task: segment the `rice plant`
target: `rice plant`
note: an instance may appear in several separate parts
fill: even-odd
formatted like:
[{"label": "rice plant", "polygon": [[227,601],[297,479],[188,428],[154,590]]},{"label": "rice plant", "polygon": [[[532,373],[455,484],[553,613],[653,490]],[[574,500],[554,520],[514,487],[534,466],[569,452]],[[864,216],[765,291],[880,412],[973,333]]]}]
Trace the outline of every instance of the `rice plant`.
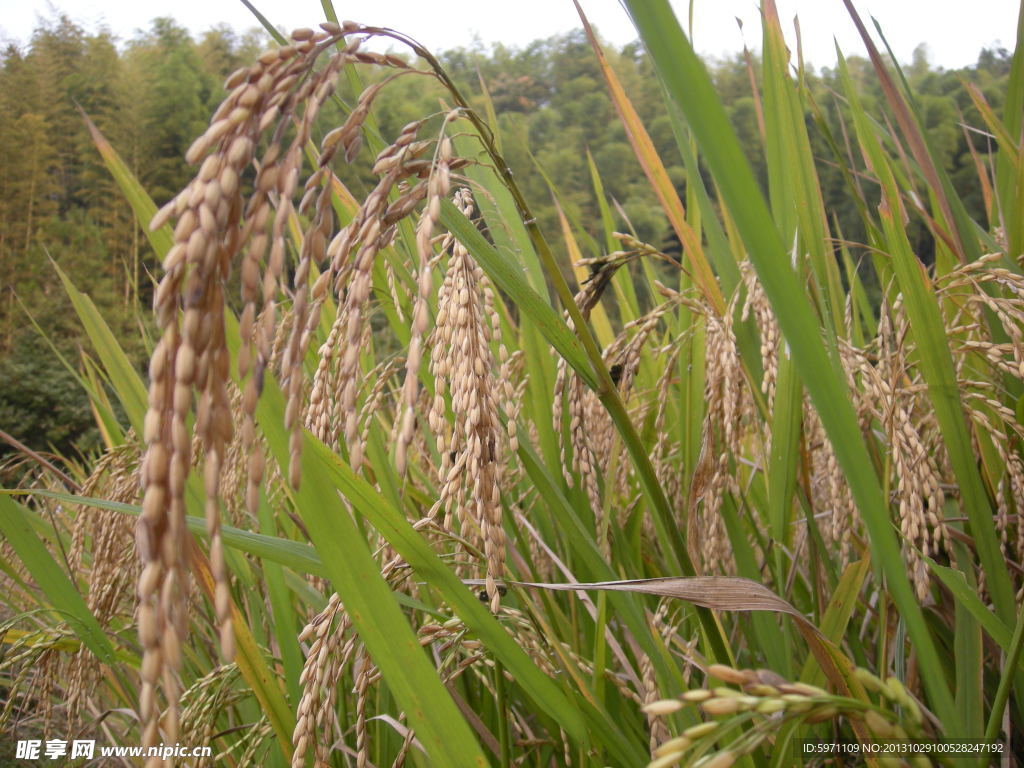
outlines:
[{"label": "rice plant", "polygon": [[[542,231],[499,147],[486,94],[463,94],[430,52],[397,31],[336,20],[297,31],[226,80],[227,97],[187,153],[195,178],[159,210],[95,127],[96,145],[163,261],[154,297],[155,329],[146,381],[135,372],[88,297],[63,282],[129,423],[80,480],[41,471],[39,485],[0,495],[5,591],[16,612],[3,626],[4,721],[13,728],[27,705],[45,709],[42,732],[87,733],[114,744],[211,744],[203,765],[620,765],[781,766],[813,762],[800,744],[999,739],[1006,761],[1021,753],[1020,669],[1024,474],[1024,286],[1020,182],[1024,60],[1018,46],[1002,117],[971,91],[997,152],[979,161],[988,220],[974,221],[934,157],[912,92],[848,3],[887,98],[882,114],[866,112],[840,53],[836,105],[818,104],[788,52],[773,3],[763,6],[763,71],[757,90],[769,184],[763,195],[706,72],[665,1],[626,3],[661,82],[688,180],[684,201],[580,11],[630,145],[681,244],[681,258],[619,231],[596,178],[605,241],[598,256],[582,257],[571,221],[557,233]],[[855,194],[868,242],[849,244],[824,204],[810,141],[819,130]],[[438,89],[438,110],[383,136],[373,118],[374,99],[403,77]],[[921,221],[936,242],[934,264],[924,265],[905,234],[908,220]],[[366,160],[374,184],[357,198],[335,169]],[[86,379],[101,423],[113,413],[102,387]],[[324,105],[343,108],[344,123],[324,126]],[[843,137],[821,116],[838,108]],[[906,758],[914,766],[947,761],[935,755]],[[378,53],[381,38],[404,52]]]}]

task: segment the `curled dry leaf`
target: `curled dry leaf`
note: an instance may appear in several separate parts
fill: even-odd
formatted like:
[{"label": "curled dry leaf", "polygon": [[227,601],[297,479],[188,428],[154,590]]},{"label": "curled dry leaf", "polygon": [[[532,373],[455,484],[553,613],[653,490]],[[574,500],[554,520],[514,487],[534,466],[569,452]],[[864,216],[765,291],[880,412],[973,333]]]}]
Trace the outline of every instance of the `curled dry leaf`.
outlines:
[{"label": "curled dry leaf", "polygon": [[[709,609],[734,612],[747,611],[767,611],[786,614],[792,617],[814,656],[829,680],[839,693],[851,696],[850,683],[854,665],[821,631],[791,604],[760,583],[741,577],[664,577],[648,579],[623,580],[587,583],[546,583],[507,581],[506,585],[555,591],[616,591],[646,594],[683,600]],[[484,585],[484,580],[468,579],[463,582],[471,586]]]}]

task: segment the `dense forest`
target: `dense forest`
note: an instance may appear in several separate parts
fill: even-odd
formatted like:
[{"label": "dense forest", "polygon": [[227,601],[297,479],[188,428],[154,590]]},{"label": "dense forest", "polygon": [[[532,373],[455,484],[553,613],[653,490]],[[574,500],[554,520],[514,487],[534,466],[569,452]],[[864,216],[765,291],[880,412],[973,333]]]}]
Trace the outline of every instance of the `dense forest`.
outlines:
[{"label": "dense forest", "polygon": [[[76,378],[84,373],[80,331],[66,306],[54,263],[94,300],[127,350],[143,358],[138,307],[149,305],[156,262],[129,207],[105,169],[84,122],[83,112],[97,125],[159,205],[191,177],[183,155],[223,97],[223,78],[258,55],[269,39],[261,32],[238,33],[220,26],[196,38],[170,18],[155,19],[149,30],[125,43],[104,32],[90,32],[63,15],[42,23],[25,45],[9,44],[0,56],[0,268],[4,277],[0,308],[0,428],[38,451],[55,450],[69,457],[98,445],[92,412]],[[582,32],[537,41],[522,49],[499,45],[451,50],[439,56],[449,72],[485,106],[484,88],[497,116],[502,148],[546,232],[559,232],[558,209],[580,230],[596,236],[600,228],[594,184],[598,176],[622,228],[671,252],[671,235],[650,186],[644,181],[602,82],[598,65]],[[1006,50],[982,51],[975,67],[950,72],[931,66],[922,48],[905,71],[916,93],[934,149],[977,220],[985,219],[977,165],[991,148],[985,135],[958,126],[981,124],[962,82],[974,82],[997,111],[1003,106],[1010,59]],[[825,68],[809,76],[815,106],[805,117],[829,129],[811,131],[826,207],[856,255],[863,236],[861,221],[823,135],[850,146],[838,113],[845,107],[833,88],[836,73]],[[641,46],[632,44],[608,54],[680,192],[685,192],[686,178],[672,131],[650,63]],[[712,64],[712,77],[762,184],[766,184],[760,99],[750,86],[760,78],[758,58],[739,56]],[[442,93],[406,77],[387,88],[375,105],[374,118],[383,136],[396,134],[406,122],[441,108]],[[848,62],[868,111],[884,99],[867,61],[854,57]],[[908,234],[926,261],[931,247],[926,229],[912,222]],[[359,196],[373,177],[343,177]],[[596,238],[580,245],[593,256],[600,247]],[[327,108],[322,120],[335,125],[338,112]]]}]

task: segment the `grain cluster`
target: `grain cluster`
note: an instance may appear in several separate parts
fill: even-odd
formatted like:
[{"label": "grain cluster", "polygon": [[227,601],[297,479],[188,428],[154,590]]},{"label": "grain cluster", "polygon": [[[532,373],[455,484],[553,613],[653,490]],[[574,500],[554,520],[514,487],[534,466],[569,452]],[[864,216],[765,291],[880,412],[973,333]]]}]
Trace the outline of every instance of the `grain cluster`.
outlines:
[{"label": "grain cluster", "polygon": [[[291,43],[270,51],[226,80],[229,94],[186,156],[199,169],[190,184],[154,216],[153,229],[174,221],[173,239],[153,303],[161,334],[150,363],[149,409],[145,422],[144,501],[135,539],[141,560],[138,619],[143,655],[140,707],[146,745],[177,738],[181,647],[187,641],[188,539],[185,529],[185,495],[192,464],[200,463],[215,606],[223,658],[233,658],[232,605],[221,535],[222,484],[240,476],[248,516],[256,520],[270,467],[256,425],[256,410],[267,376],[276,376],[286,397],[285,426],[290,434],[290,462],[284,473],[293,488],[300,486],[303,429],[344,452],[354,470],[362,469],[374,415],[390,397],[393,377],[404,368],[395,446],[396,464],[402,474],[417,432],[420,374],[429,335],[435,348],[432,369],[439,381],[448,381],[458,428],[443,437],[447,446],[439,469],[449,481],[437,504],[457,515],[469,538],[482,546],[488,579],[500,578],[504,554],[497,460],[506,438],[497,413],[499,392],[512,393],[494,385],[491,343],[498,324],[493,294],[466,250],[449,238],[438,248],[439,205],[451,192],[451,173],[467,163],[453,156],[449,125],[459,113],[449,112],[433,136],[421,136],[427,119],[411,122],[373,161],[376,185],[342,226],[333,203],[340,188],[331,168],[335,160],[355,161],[363,142],[363,127],[377,94],[398,76],[424,76],[399,57],[360,50],[375,30],[348,22],[294,31]],[[373,273],[403,220],[416,216],[417,260],[405,364],[384,360],[374,378],[363,377],[361,354],[370,346]],[[363,91],[342,125],[326,133],[315,150],[311,148],[316,121],[346,65],[370,64],[393,72]],[[240,347],[233,361],[225,326],[226,288],[233,271],[238,270],[242,307],[238,325]],[[333,312],[330,333],[319,349],[312,378],[305,371],[310,342],[319,327],[325,302]],[[448,279],[437,308],[437,329],[430,333],[434,273],[445,256]],[[294,265],[289,267],[289,246],[296,224],[301,230]],[[386,267],[396,308],[401,300],[390,261]],[[232,363],[241,389],[233,402]],[[469,193],[462,193],[464,211],[470,213]]]}]

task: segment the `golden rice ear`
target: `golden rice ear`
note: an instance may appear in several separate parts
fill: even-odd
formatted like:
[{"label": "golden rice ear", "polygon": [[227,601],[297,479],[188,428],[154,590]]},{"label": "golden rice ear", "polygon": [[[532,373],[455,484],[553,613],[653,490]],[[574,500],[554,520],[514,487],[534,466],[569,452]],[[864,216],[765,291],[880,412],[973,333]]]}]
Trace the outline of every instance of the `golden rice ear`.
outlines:
[{"label": "golden rice ear", "polygon": [[[316,167],[302,186],[302,202],[295,203],[313,125],[345,64],[370,63],[406,74],[409,65],[398,57],[359,52],[357,43],[337,49],[332,44],[364,28],[351,22],[293,31],[293,43],[263,53],[256,63],[228,77],[228,94],[203,134],[189,148],[186,159],[199,167],[193,180],[150,223],[158,228],[176,218],[174,233],[154,302],[161,337],[152,358],[143,478],[145,495],[136,538],[143,567],[138,586],[143,685],[140,709],[147,746],[176,739],[177,691],[174,683],[187,624],[184,504],[185,484],[195,451],[201,459],[214,605],[224,659],[233,658],[232,603],[220,529],[220,501],[227,449],[236,429],[228,388],[231,365],[224,324],[226,278],[238,260],[242,299],[237,367],[242,380],[240,401],[245,507],[256,518],[266,464],[253,419],[267,367],[275,366],[287,398],[286,425],[290,432],[289,481],[296,488],[301,481],[300,455],[308,384],[302,364],[331,286],[344,291],[343,328],[333,338],[347,352],[341,356],[342,421],[353,467],[361,465],[355,390],[373,264],[378,250],[391,240],[397,220],[412,213],[421,197],[415,192],[400,209],[388,209],[389,197],[398,183],[422,172],[408,164],[423,147],[408,149],[416,130],[403,132],[392,154],[396,157],[339,242],[334,237],[334,179],[329,169],[338,150],[354,160],[372,101],[394,76],[367,88],[343,126],[327,135]],[[286,323],[280,323],[276,304],[284,275],[290,227],[298,211],[305,216]],[[442,136],[430,184],[435,197],[447,194],[451,141]],[[329,401],[324,380],[314,381],[312,408]],[[331,255],[328,270],[310,287],[313,265]],[[251,191],[241,180],[252,165],[257,169]],[[420,349],[426,311],[416,312]],[[194,417],[195,447],[187,426]],[[327,55],[325,66],[316,65],[321,53]],[[162,687],[166,701],[161,704],[156,693]],[[322,423],[325,411],[312,414]]]},{"label": "golden rice ear", "polygon": [[[271,50],[228,78],[229,95],[215,112],[208,129],[190,146],[187,159],[199,167],[193,180],[151,222],[157,228],[175,219],[174,238],[154,300],[161,337],[151,362],[150,407],[146,420],[145,496],[136,539],[143,566],[138,588],[143,681],[140,711],[147,746],[176,737],[178,672],[186,623],[184,489],[194,451],[202,462],[213,600],[224,658],[233,657],[232,602],[220,528],[221,488],[241,486],[246,511],[257,517],[267,465],[254,417],[267,369],[276,373],[286,396],[285,425],[290,433],[287,479],[294,488],[301,483],[302,429],[309,428],[325,442],[344,449],[352,469],[362,468],[373,416],[385,401],[398,363],[382,362],[368,380],[363,376],[361,352],[369,347],[372,277],[379,253],[393,242],[400,221],[422,209],[416,231],[418,257],[400,414],[395,421],[396,462],[401,475],[417,434],[418,377],[426,349],[440,201],[450,194],[452,169],[464,167],[467,161],[454,157],[448,126],[456,113],[444,117],[436,139],[417,137],[426,120],[409,123],[373,163],[378,182],[339,233],[331,198],[339,189],[330,167],[340,153],[353,162],[362,142],[362,126],[377,95],[396,77],[414,71],[398,56],[360,51],[359,38],[332,45],[367,28],[347,22],[294,31],[292,44]],[[464,534],[475,528],[485,550],[488,579],[500,578],[504,552],[497,485],[498,421],[491,396],[493,368],[488,343],[498,322],[492,306],[486,317],[474,315],[475,351],[460,368],[473,401],[458,404],[477,454],[472,471],[485,492],[473,514]],[[364,90],[343,125],[325,134],[311,173],[302,181],[306,152],[316,119],[343,66],[356,62],[386,67],[396,72]],[[224,282],[238,260],[242,303],[237,368],[242,383],[233,405],[228,392],[231,364],[224,325]],[[338,310],[310,383],[304,369],[309,344],[319,328],[322,306],[333,297]],[[277,307],[295,223],[301,230],[289,301],[283,313]],[[478,286],[486,282],[463,248],[462,278]],[[305,746],[312,728],[308,712],[301,711],[295,744]],[[385,268],[397,315],[404,316],[390,259]],[[236,446],[234,409],[242,413]],[[256,171],[250,187],[243,179],[250,166]],[[330,52],[324,66],[314,66],[320,54]],[[460,203],[468,214],[471,205],[467,192]],[[194,416],[195,441],[185,427]],[[486,307],[493,300],[485,287],[482,301]],[[313,280],[314,263],[325,269]]]},{"label": "golden rice ear", "polygon": [[[448,195],[450,188],[450,166],[452,159],[452,143],[448,136],[442,135],[438,142],[434,164],[426,185],[426,205],[419,219],[416,230],[416,242],[418,261],[415,276],[417,291],[412,313],[411,334],[406,361],[406,368],[401,401],[402,411],[400,417],[396,448],[396,468],[400,476],[405,476],[407,465],[407,452],[414,436],[415,415],[414,408],[418,391],[418,377],[421,366],[429,319],[429,302],[433,294],[432,263],[434,255],[432,236],[439,223],[441,200]],[[405,146],[396,153],[388,153],[388,157],[414,157],[427,146],[422,143]],[[411,136],[404,129],[402,136]]]},{"label": "golden rice ear", "polygon": [[706,320],[708,326],[705,356],[706,377],[704,391],[707,408],[703,426],[703,440],[708,444],[711,473],[703,498],[700,520],[705,533],[700,542],[703,566],[706,572],[732,573],[734,568],[732,549],[720,509],[727,493],[738,499],[739,487],[729,461],[742,454],[742,446],[754,405],[745,377],[733,327],[733,319],[736,299],[735,296],[729,310],[720,317],[707,313]]},{"label": "golden rice ear", "polygon": [[310,644],[304,667],[300,677],[302,692],[296,713],[296,724],[292,737],[294,748],[292,763],[293,768],[302,768],[306,763],[306,758],[310,745],[314,746],[318,758],[324,756],[323,739],[316,738],[318,733],[325,733],[329,725],[326,720],[331,708],[322,706],[324,700],[330,701],[341,669],[349,660],[356,647],[355,637],[351,635],[351,621],[344,611],[338,595],[334,592],[329,599],[326,607],[309,622],[299,635],[299,642]]},{"label": "golden rice ear", "polygon": [[[501,468],[499,454],[502,449],[504,432],[498,414],[500,388],[494,379],[495,365],[490,343],[497,327],[496,318],[487,305],[494,300],[482,270],[459,240],[454,242],[439,295],[436,324],[431,336],[431,371],[436,381],[436,392],[430,415],[431,429],[440,430],[441,462],[438,469],[439,497],[431,515],[444,511],[444,527],[450,529],[457,519],[462,536],[484,551],[486,562],[486,593],[492,610],[497,611],[500,604],[500,593],[495,582],[503,576],[505,544],[499,488]],[[456,193],[456,203],[465,215],[471,215],[473,204],[467,189]],[[446,416],[449,407],[453,418],[450,424]]]}]

